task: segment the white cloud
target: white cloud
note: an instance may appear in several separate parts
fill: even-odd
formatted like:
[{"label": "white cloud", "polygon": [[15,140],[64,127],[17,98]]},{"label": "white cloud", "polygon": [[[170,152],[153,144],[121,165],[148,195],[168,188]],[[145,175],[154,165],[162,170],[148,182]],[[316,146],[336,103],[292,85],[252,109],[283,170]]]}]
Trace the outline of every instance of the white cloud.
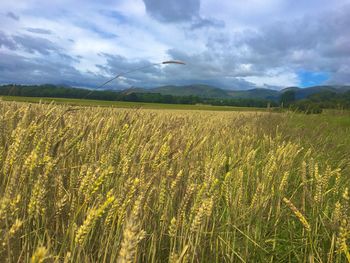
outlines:
[{"label": "white cloud", "polygon": [[273,70],[269,70],[264,74],[260,76],[254,76],[244,77],[243,79],[254,84],[259,87],[270,86],[280,87],[282,82],[285,87],[292,86],[298,86],[300,85],[300,81],[297,74],[296,73],[285,70],[275,69],[271,69]]}]

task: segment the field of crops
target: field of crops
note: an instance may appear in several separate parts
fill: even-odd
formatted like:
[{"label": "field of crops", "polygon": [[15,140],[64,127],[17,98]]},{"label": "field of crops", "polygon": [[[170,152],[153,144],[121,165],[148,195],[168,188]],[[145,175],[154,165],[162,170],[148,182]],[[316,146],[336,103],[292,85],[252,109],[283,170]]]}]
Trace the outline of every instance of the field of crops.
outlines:
[{"label": "field of crops", "polygon": [[198,104],[194,105],[190,104],[173,104],[155,103],[139,102],[117,101],[108,101],[100,100],[84,99],[62,98],[36,97],[9,96],[8,96],[1,96],[0,100],[5,101],[16,101],[20,102],[41,103],[45,103],[49,104],[53,102],[56,104],[72,105],[79,106],[96,106],[103,107],[126,108],[130,108],[157,109],[192,110],[198,110],[221,111],[266,111],[266,108],[241,107],[227,106],[219,106],[203,104]]},{"label": "field of crops", "polygon": [[345,124],[337,126],[327,122],[319,123],[323,116],[311,116],[263,112],[227,112],[170,110],[122,109],[0,102],[0,262],[305,262],[350,262],[350,242],[349,160],[350,152],[348,148],[349,116],[341,117]]}]

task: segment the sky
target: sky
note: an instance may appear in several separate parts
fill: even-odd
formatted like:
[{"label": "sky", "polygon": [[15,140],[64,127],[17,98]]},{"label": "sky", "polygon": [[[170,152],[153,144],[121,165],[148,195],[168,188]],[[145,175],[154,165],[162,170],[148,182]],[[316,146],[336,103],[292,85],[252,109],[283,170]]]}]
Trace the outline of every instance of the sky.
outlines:
[{"label": "sky", "polygon": [[[147,0],[18,0],[14,1],[0,0],[0,84],[42,84],[46,83],[68,85],[79,87],[94,88],[117,74],[148,65],[145,69],[127,74],[108,84],[105,88],[114,89],[123,89],[133,87],[154,87],[165,85],[207,84],[226,89],[238,89],[265,88],[280,89],[292,86],[306,87],[316,85],[343,85],[350,84],[350,0]],[[166,60],[183,60],[187,65],[152,65]]]}]

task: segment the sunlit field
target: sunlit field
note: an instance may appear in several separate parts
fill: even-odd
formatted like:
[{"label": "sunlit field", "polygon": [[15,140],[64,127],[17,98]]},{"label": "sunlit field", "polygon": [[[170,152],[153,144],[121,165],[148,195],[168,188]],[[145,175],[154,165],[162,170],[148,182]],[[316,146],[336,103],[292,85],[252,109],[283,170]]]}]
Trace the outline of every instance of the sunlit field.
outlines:
[{"label": "sunlit field", "polygon": [[306,115],[291,113],[129,109],[36,104],[0,101],[0,262],[345,262],[350,261],[350,203],[349,199],[350,173],[350,116],[345,113],[327,113],[319,115]]},{"label": "sunlit field", "polygon": [[34,103],[44,103],[49,104],[53,102],[56,104],[60,104],[78,106],[96,106],[103,107],[126,108],[130,108],[135,109],[139,108],[148,109],[158,109],[165,110],[169,109],[174,110],[198,110],[221,111],[266,111],[267,108],[242,107],[224,106],[218,106],[199,104],[195,105],[183,104],[175,104],[153,103],[136,102],[118,101],[109,101],[97,100],[83,99],[55,98],[33,97],[6,96],[1,96],[0,100],[7,101],[27,102]]}]

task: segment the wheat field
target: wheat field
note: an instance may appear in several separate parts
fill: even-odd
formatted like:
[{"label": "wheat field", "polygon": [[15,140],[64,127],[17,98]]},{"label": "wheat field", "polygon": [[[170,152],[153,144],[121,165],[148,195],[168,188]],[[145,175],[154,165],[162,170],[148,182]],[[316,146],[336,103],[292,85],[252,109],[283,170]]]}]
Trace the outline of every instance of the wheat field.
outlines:
[{"label": "wheat field", "polygon": [[317,148],[308,147],[284,132],[280,126],[287,114],[246,112],[214,112],[163,110],[139,110],[0,102],[0,262],[297,262],[349,262],[350,226],[349,175],[347,171],[321,158]]}]

